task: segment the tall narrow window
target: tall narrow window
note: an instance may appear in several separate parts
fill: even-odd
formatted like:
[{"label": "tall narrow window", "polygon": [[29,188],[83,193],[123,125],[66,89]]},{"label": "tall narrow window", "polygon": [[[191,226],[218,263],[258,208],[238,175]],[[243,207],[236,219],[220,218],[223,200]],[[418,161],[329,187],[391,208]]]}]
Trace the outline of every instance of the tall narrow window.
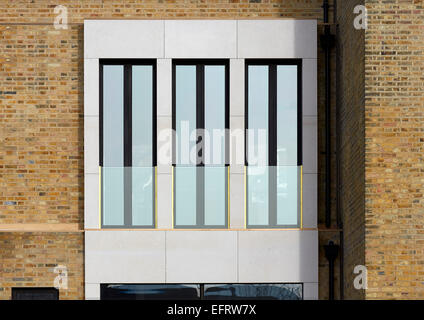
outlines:
[{"label": "tall narrow window", "polygon": [[301,196],[302,136],[301,115],[301,60],[246,60],[246,145],[247,187],[247,226],[253,228],[272,228],[299,227],[301,210],[300,200]]},{"label": "tall narrow window", "polygon": [[102,227],[117,228],[127,227],[136,228],[151,228],[155,226],[155,177],[156,155],[156,106],[155,61],[121,60],[100,60],[100,160],[102,184],[101,209],[102,213],[101,220]]},{"label": "tall narrow window", "polygon": [[179,228],[225,228],[228,224],[228,144],[229,113],[228,88],[228,61],[173,60],[173,127],[176,133],[175,137],[173,154],[174,176],[174,227]]}]

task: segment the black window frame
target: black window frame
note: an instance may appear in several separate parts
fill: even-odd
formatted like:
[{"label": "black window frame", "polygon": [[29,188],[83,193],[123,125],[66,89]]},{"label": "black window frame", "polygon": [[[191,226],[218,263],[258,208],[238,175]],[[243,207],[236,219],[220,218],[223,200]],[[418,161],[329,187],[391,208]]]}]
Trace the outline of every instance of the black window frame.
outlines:
[{"label": "black window frame", "polygon": [[[123,128],[124,132],[124,150],[121,151],[124,153],[124,168],[132,168],[132,67],[140,65],[143,66],[152,66],[152,135],[152,159],[153,183],[153,200],[152,225],[137,226],[132,225],[132,185],[131,181],[132,177],[131,173],[128,169],[124,169],[124,225],[104,225],[102,200],[101,203],[101,229],[121,229],[125,228],[132,229],[154,229],[157,227],[156,214],[157,207],[156,198],[156,182],[155,168],[157,165],[157,59],[99,59],[99,165],[103,170],[103,144],[104,140],[103,133],[103,67],[106,65],[123,65],[123,88],[124,92],[123,96],[124,118]],[[101,200],[103,199],[103,175],[101,175]]]},{"label": "black window frame", "polygon": [[[288,283],[261,283],[256,282],[252,283],[174,283],[170,284],[160,283],[129,283],[125,284],[119,283],[100,283],[100,300],[138,300],[161,301],[179,300],[182,301],[219,300],[239,301],[254,300],[271,301],[276,299],[269,299],[265,297],[256,296],[246,297],[223,296],[215,297],[208,296],[206,287],[210,285],[219,286],[223,286],[227,285],[236,287],[241,286],[259,286],[288,285],[300,286],[301,296],[299,300],[304,300],[304,283],[300,282]],[[139,294],[139,298],[136,294],[123,294],[119,291],[121,286],[148,286],[155,287],[143,297],[143,294]],[[189,287],[195,287],[198,291],[197,297],[190,298],[187,292],[194,288]],[[113,287],[117,288],[115,292]],[[156,293],[156,295],[152,295],[151,293]]]},{"label": "black window frame", "polygon": [[[302,85],[302,59],[246,59],[245,62],[245,166],[248,167],[248,123],[249,115],[248,111],[249,103],[248,99],[249,91],[248,93],[249,74],[248,70],[249,66],[268,66],[268,121],[268,168],[273,168],[277,167],[277,70],[277,66],[284,65],[297,67],[297,164],[300,168],[303,164],[303,107],[302,94],[303,90]],[[276,193],[277,177],[276,173],[269,175],[269,194],[268,225],[249,225],[248,200],[246,199],[246,228],[251,229],[274,229],[297,228],[301,228],[301,210],[298,210],[298,221],[297,225],[277,225],[277,211],[276,196],[272,197],[272,192]],[[248,190],[247,167],[246,170],[246,197],[248,196]],[[300,199],[299,193],[297,198]]]},{"label": "black window frame", "polygon": [[[228,190],[229,179],[226,176],[225,193],[225,225],[214,226],[204,224],[205,219],[204,200],[204,170],[199,170],[196,174],[196,189],[201,191],[201,196],[196,196],[196,225],[176,225],[176,212],[175,208],[176,198],[175,168],[177,167],[176,160],[176,102],[176,66],[181,65],[185,65],[196,66],[196,118],[197,144],[201,135],[200,130],[204,130],[205,126],[205,112],[204,89],[204,67],[210,65],[220,65],[225,67],[225,166],[228,171],[229,164],[229,156],[230,152],[229,139],[230,115],[229,96],[230,92],[230,80],[229,59],[172,59],[172,127],[174,134],[172,138],[172,163],[174,174],[174,179],[172,188],[173,196],[173,228],[178,229],[229,229],[229,224],[228,220],[229,214],[229,208],[228,201],[229,197]],[[197,161],[196,167],[205,168],[203,147],[202,145],[200,155],[200,161]],[[203,175],[198,175],[199,171]]]},{"label": "black window frame", "polygon": [[[11,300],[59,300],[59,291],[57,288],[51,287],[13,287],[11,291],[12,291]],[[33,295],[35,298],[37,294],[41,296],[40,297],[35,299],[28,299],[22,297],[28,295]]]}]

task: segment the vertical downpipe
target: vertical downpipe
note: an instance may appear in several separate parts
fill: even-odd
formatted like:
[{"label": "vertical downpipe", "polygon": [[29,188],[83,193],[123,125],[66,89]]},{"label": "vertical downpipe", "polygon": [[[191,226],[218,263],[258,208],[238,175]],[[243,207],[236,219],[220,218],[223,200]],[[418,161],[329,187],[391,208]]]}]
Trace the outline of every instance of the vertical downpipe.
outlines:
[{"label": "vertical downpipe", "polygon": [[338,255],[339,247],[338,245],[335,245],[333,241],[329,241],[328,245],[325,245],[324,247],[326,258],[328,259],[329,265],[329,300],[334,300],[334,262]]},{"label": "vertical downpipe", "polygon": [[331,99],[331,89],[330,66],[330,26],[328,25],[329,21],[329,0],[324,0],[323,7],[324,11],[324,15],[325,31],[324,37],[322,37],[325,55],[325,119],[326,123],[325,128],[325,151],[326,155],[325,168],[325,206],[326,210],[325,215],[325,223],[327,228],[331,227],[331,155]]}]

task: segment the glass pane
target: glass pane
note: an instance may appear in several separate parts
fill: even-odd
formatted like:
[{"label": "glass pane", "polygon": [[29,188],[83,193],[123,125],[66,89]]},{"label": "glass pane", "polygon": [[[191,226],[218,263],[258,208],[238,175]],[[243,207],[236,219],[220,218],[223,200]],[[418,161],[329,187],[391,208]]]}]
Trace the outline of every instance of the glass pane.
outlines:
[{"label": "glass pane", "polygon": [[153,66],[133,66],[132,69],[132,163],[133,167],[151,167],[153,164],[152,159],[153,151],[152,147],[153,141],[153,125],[152,121],[153,105],[153,82],[152,78]]},{"label": "glass pane", "polygon": [[124,155],[123,130],[123,115],[124,111],[123,102],[123,66],[103,66],[103,163],[104,167],[102,173],[103,203],[102,201],[103,221],[103,225],[114,225],[119,226],[124,224],[124,177],[123,164]]},{"label": "glass pane", "polygon": [[268,100],[269,95],[268,84],[268,66],[248,66],[248,127],[249,131],[248,136],[248,161],[249,165],[255,165],[266,166],[268,163],[268,108],[269,105]]},{"label": "glass pane", "polygon": [[103,68],[103,146],[103,163],[105,167],[122,167],[123,165],[124,153],[123,132],[123,118],[124,110],[123,105],[124,101],[123,92],[123,66],[105,65]]},{"label": "glass pane", "polygon": [[153,114],[153,81],[152,76],[153,70],[153,66],[132,66],[132,167],[132,225],[137,226],[153,226],[154,198],[154,180],[155,178],[153,164],[153,125],[152,120]]},{"label": "glass pane", "polygon": [[200,285],[184,284],[101,284],[101,300],[196,300],[200,299]]},{"label": "glass pane", "polygon": [[132,222],[133,226],[154,226],[153,217],[155,198],[155,169],[151,167],[134,167],[127,170],[132,170]]},{"label": "glass pane", "polygon": [[225,165],[225,66],[205,66],[204,74],[205,78],[205,143],[204,148],[205,164],[221,165]]},{"label": "glass pane", "polygon": [[175,226],[196,226],[196,200],[197,196],[196,183],[196,167],[175,167],[174,181],[175,189],[174,209],[175,211]]},{"label": "glass pane", "polygon": [[124,167],[102,167],[102,197],[103,225],[108,226],[122,226],[124,223]]},{"label": "glass pane", "polygon": [[227,171],[227,167],[203,167],[205,175],[205,225],[212,226],[226,226],[226,218],[227,202],[226,198],[227,190],[227,177],[228,173]]},{"label": "glass pane", "polygon": [[[196,144],[196,66],[177,65],[176,68],[176,121],[176,132],[178,140],[176,151],[176,164],[192,165],[196,164],[195,148]],[[190,159],[190,151],[194,151],[192,156]]]},{"label": "glass pane", "polygon": [[284,65],[280,66],[277,66],[277,145],[277,165],[297,166],[297,117],[298,113],[297,104],[297,66],[289,66]]},{"label": "glass pane", "polygon": [[248,224],[251,226],[265,226],[269,224],[269,176],[268,167],[247,166],[247,179],[248,215]]},{"label": "glass pane", "polygon": [[259,300],[303,300],[302,284],[204,284],[204,296],[206,300],[252,300],[250,299]]},{"label": "glass pane", "polygon": [[284,226],[297,226],[298,224],[299,205],[300,201],[299,196],[301,191],[299,187],[300,183],[300,171],[299,167],[293,166],[280,166],[276,168],[277,170],[277,224]]}]

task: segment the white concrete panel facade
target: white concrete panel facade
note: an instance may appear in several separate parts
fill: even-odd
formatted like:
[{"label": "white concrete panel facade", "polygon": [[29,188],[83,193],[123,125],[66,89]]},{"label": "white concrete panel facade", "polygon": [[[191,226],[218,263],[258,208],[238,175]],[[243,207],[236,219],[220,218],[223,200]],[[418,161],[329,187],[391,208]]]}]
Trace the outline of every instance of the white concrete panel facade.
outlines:
[{"label": "white concrete panel facade", "polygon": [[239,282],[243,283],[256,282],[260,283],[287,282],[318,282],[318,231],[268,231],[251,231],[239,232]]},{"label": "white concrete panel facade", "polygon": [[164,58],[164,21],[158,20],[84,20],[84,58]]},{"label": "white concrete panel facade", "polygon": [[312,20],[240,20],[238,23],[238,49],[238,58],[292,58],[317,59],[317,26],[316,21]]},{"label": "white concrete panel facade", "polygon": [[237,22],[233,20],[165,20],[165,58],[236,58],[237,32]]},{"label": "white concrete panel facade", "polygon": [[85,274],[86,282],[91,283],[116,283],[116,281],[124,283],[161,283],[165,282],[165,233],[156,231],[125,231],[104,230],[100,231],[85,231]]},{"label": "white concrete panel facade", "polygon": [[237,282],[237,232],[233,231],[170,231],[166,233],[166,283],[230,283]]},{"label": "white concrete panel facade", "polygon": [[[84,30],[84,69],[85,203],[84,209],[86,242],[85,265],[86,299],[96,299],[100,298],[100,283],[262,283],[277,282],[304,283],[304,299],[318,299],[317,181],[317,32],[316,21],[310,20],[93,20],[86,20]],[[99,62],[100,58],[112,58],[157,59],[157,113],[158,153],[166,140],[159,141],[161,132],[172,128],[172,59],[183,58],[207,59],[211,58],[230,59],[230,130],[244,130],[245,58],[291,58],[302,59],[303,91],[303,229],[296,230],[245,230],[245,180],[243,164],[230,163],[230,230],[212,231],[172,230],[172,170],[170,162],[160,163],[158,154],[157,183],[157,230],[99,230],[99,172],[98,168],[99,128]],[[244,135],[242,135],[242,149],[238,153],[244,154]]]}]

